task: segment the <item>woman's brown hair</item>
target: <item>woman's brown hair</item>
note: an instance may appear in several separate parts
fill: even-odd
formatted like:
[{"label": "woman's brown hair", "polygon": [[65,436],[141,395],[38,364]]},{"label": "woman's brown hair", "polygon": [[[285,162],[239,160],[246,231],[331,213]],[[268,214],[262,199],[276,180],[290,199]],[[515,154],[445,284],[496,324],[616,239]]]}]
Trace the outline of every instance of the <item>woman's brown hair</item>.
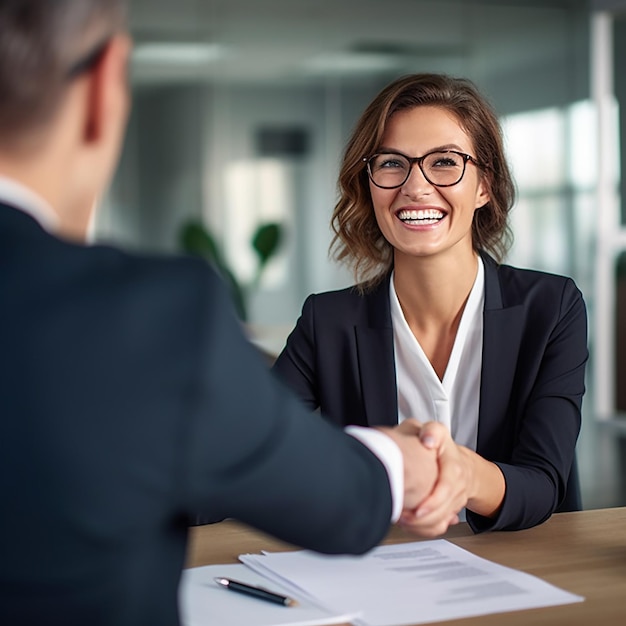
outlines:
[{"label": "woman's brown hair", "polygon": [[397,79],[381,91],[368,106],[358,121],[345,150],[338,181],[340,196],[333,213],[331,225],[335,234],[331,243],[334,258],[353,267],[355,277],[361,289],[366,289],[378,284],[391,269],[393,261],[393,249],[381,233],[375,217],[364,158],[374,154],[380,145],[389,119],[397,112],[427,105],[440,107],[454,114],[473,142],[476,158],[482,165],[481,170],[489,192],[490,201],[475,212],[472,228],[474,250],[487,250],[500,262],[510,246],[513,237],[508,224],[508,215],[515,198],[515,187],[505,158],[501,126],[493,109],[470,80],[438,74],[416,74]]}]

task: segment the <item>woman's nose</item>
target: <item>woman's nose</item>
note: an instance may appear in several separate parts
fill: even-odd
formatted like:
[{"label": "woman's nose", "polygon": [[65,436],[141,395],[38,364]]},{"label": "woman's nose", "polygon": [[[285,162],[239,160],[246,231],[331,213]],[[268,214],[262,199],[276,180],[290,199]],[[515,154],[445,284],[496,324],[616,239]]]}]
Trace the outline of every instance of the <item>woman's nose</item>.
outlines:
[{"label": "woman's nose", "polygon": [[434,185],[427,180],[418,164],[414,163],[410,171],[408,177],[399,190],[408,197],[416,198],[431,192],[434,188]]}]

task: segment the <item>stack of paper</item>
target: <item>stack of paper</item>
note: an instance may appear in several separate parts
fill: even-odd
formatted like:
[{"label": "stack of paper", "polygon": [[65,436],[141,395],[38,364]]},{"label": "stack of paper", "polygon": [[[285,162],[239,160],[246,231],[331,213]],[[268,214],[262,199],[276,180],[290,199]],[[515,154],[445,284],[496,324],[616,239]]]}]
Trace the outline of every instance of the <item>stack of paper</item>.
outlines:
[{"label": "stack of paper", "polygon": [[186,626],[319,626],[353,622],[357,615],[353,613],[334,612],[319,606],[298,595],[299,606],[286,607],[242,595],[224,588],[215,583],[214,577],[225,577],[268,588],[279,593],[289,594],[284,587],[272,583],[242,564],[228,564],[194,568],[184,570],[179,591],[179,601],[182,623]]},{"label": "stack of paper", "polygon": [[444,539],[378,547],[362,557],[326,556],[306,551],[241,555],[240,560],[260,575],[288,590],[289,595],[306,598],[338,614],[360,614],[351,622],[363,626],[406,626],[487,614],[579,602],[585,599],[555,587],[533,576],[480,558]]}]

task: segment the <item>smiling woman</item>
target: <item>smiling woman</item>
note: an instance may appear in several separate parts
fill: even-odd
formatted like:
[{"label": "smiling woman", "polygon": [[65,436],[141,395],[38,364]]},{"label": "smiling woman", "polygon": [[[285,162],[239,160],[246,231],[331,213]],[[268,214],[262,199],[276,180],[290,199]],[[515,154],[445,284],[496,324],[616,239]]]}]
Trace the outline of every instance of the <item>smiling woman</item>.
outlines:
[{"label": "smiling woman", "polygon": [[[370,194],[378,227],[393,251],[396,284],[404,279],[407,274],[401,266],[406,263],[413,266],[415,257],[446,254],[460,269],[456,274],[459,298],[464,298],[463,293],[468,293],[476,274],[473,247],[472,227],[475,211],[488,204],[487,181],[477,166],[478,161],[467,153],[474,152],[473,141],[462,128],[456,115],[436,106],[429,105],[398,111],[389,119],[382,140],[385,151],[394,150],[400,154],[422,152],[424,156],[411,158],[400,156],[409,166],[404,172],[396,165],[402,161],[384,159],[382,170],[375,165],[387,154],[374,156],[374,169],[369,159]],[[411,161],[419,165],[419,171],[410,168]],[[474,167],[466,174],[466,165],[469,161]],[[413,274],[413,269],[408,268],[408,277]]]},{"label": "smiling woman", "polygon": [[[472,226],[473,248],[488,250],[500,261],[512,241],[508,223],[508,214],[515,197],[514,186],[504,152],[501,129],[495,112],[470,81],[437,74],[419,74],[398,79],[381,91],[364,111],[347,145],[339,177],[341,195],[333,213],[332,224],[335,234],[333,245],[337,260],[346,262],[353,267],[358,284],[364,287],[375,285],[387,275],[393,263],[393,248],[374,223],[374,198],[367,183],[367,174],[375,187],[395,188],[414,182],[412,163],[417,163],[426,181],[435,187],[453,187],[462,182],[469,162],[476,167],[481,179],[489,188],[489,196],[482,211],[476,214]],[[379,154],[396,153],[409,164],[401,181],[381,185],[377,173],[372,178],[372,167],[381,162]],[[443,178],[433,172],[445,163],[449,166],[452,154],[464,160],[457,164],[457,174]],[[406,116],[428,117],[413,123],[403,121]],[[431,152],[446,152],[446,161],[439,157],[431,158]],[[412,132],[411,139],[401,136],[407,130]],[[422,156],[410,157],[409,153]]]},{"label": "smiling woman", "polygon": [[580,426],[586,360],[586,310],[581,294],[571,279],[499,264],[511,241],[508,219],[515,193],[504,152],[501,131],[495,112],[470,81],[436,74],[417,74],[396,80],[377,95],[358,121],[346,148],[339,176],[340,196],[332,218],[336,258],[353,266],[357,283],[349,289],[310,296],[274,368],[307,404],[338,424],[391,425],[413,417],[424,423],[421,436],[439,448],[440,479],[432,494],[413,511],[405,511],[404,523],[426,536],[437,535],[465,514],[474,531],[526,528],[543,522],[556,510],[580,508],[574,453]]}]

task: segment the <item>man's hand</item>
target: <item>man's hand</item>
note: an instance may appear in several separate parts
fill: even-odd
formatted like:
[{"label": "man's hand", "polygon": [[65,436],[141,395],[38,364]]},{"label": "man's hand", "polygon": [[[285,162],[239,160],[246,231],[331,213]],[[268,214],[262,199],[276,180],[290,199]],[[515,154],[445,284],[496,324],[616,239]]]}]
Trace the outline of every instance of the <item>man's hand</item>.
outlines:
[{"label": "man's hand", "polygon": [[393,428],[381,427],[377,428],[390,437],[398,446],[402,452],[404,464],[404,504],[403,509],[413,511],[432,491],[436,483],[438,473],[437,450],[428,448],[421,443],[419,438],[420,430],[420,424],[416,420],[410,419]]},{"label": "man's hand", "polygon": [[466,453],[467,449],[458,445],[453,441],[449,432],[443,425],[433,422],[429,422],[419,428],[419,436],[424,445],[437,453],[438,469],[438,477],[434,489],[427,499],[422,501],[416,509],[404,511],[399,523],[406,529],[425,537],[434,537],[445,533],[449,526],[458,522],[458,512],[468,504],[469,485],[472,478],[471,465]]}]

